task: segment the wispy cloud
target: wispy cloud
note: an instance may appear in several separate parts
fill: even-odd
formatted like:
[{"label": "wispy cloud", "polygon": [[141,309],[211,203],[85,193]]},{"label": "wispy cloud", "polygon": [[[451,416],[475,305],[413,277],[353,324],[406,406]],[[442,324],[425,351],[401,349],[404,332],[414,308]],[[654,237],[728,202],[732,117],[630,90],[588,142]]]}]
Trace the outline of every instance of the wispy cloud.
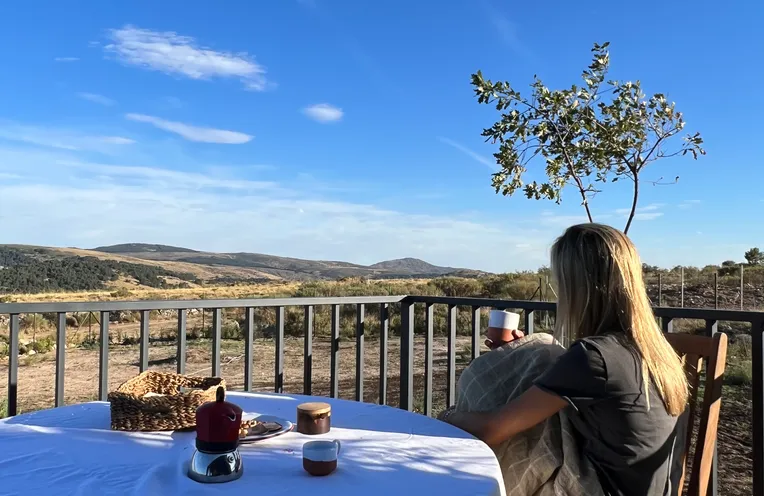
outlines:
[{"label": "wispy cloud", "polygon": [[497,168],[495,161],[470,149],[463,145],[450,139],[443,137],[436,138],[441,142],[450,146],[456,149],[475,160],[495,171]]},{"label": "wispy cloud", "polygon": [[693,208],[701,203],[701,200],[685,200],[677,206],[681,209],[687,210]]},{"label": "wispy cloud", "polygon": [[279,187],[276,183],[268,181],[255,181],[243,179],[230,179],[214,177],[204,174],[142,166],[131,166],[91,163],[82,161],[57,160],[54,162],[59,165],[89,172],[104,177],[116,178],[118,182],[122,183],[126,180],[151,181],[157,182],[162,181],[170,182],[176,185],[195,189],[212,188],[220,188],[234,190],[274,190]]},{"label": "wispy cloud", "polygon": [[97,104],[107,106],[111,106],[115,105],[115,101],[109,98],[99,94],[85,92],[81,92],[76,95],[80,98]]},{"label": "wispy cloud", "polygon": [[509,19],[496,8],[492,5],[491,0],[482,0],[481,3],[487,16],[494,28],[500,40],[514,53],[525,58],[534,59],[535,56],[525,43],[520,39],[518,25]]},{"label": "wispy cloud", "polygon": [[104,151],[112,145],[128,145],[136,142],[132,139],[119,136],[105,136],[93,135],[75,131],[11,123],[0,123],[0,140],[22,143],[56,149],[73,151],[84,150]]},{"label": "wispy cloud", "polygon": [[[140,239],[217,251],[255,251],[302,258],[346,260],[359,263],[371,263],[386,259],[414,256],[442,265],[474,267],[495,271],[537,267],[544,262],[548,240],[537,234],[509,225],[497,225],[489,215],[425,214],[381,206],[370,202],[345,200],[347,195],[315,190],[312,182],[295,180],[265,170],[233,168],[221,174],[191,160],[183,162],[183,170],[132,164],[129,160],[120,165],[94,162],[76,152],[57,150],[6,149],[0,143],[0,176],[15,179],[0,182],[0,227],[14,235],[6,241],[57,246],[91,246],[133,241]],[[495,243],[475,244],[474,239],[493,239]],[[63,223],[70,227],[65,230],[53,228]]]},{"label": "wispy cloud", "polygon": [[138,122],[148,123],[160,129],[177,134],[190,141],[208,143],[231,144],[243,144],[252,140],[253,136],[234,131],[211,128],[199,127],[179,122],[171,121],[148,115],[131,113],[126,115],[126,119]]},{"label": "wispy cloud", "polygon": [[57,57],[53,59],[55,62],[68,63],[72,62],[76,62],[80,60],[78,57]]},{"label": "wispy cloud", "polygon": [[342,109],[326,103],[307,106],[303,109],[303,113],[310,118],[319,122],[325,123],[334,122],[341,120],[344,114]]},{"label": "wispy cloud", "polygon": [[126,145],[135,143],[135,140],[127,138],[116,136],[104,136],[106,137],[101,137],[101,141],[108,144],[121,145]]},{"label": "wispy cloud", "polygon": [[573,225],[589,222],[587,216],[583,214],[558,214],[551,211],[544,211],[541,215],[539,222],[542,226],[560,228],[566,228]]},{"label": "wispy cloud", "polygon": [[104,47],[105,51],[114,56],[123,63],[170,74],[185,76],[192,79],[233,78],[240,80],[247,89],[258,91],[266,90],[271,84],[266,78],[266,69],[255,61],[253,57],[243,52],[235,53],[198,46],[194,38],[180,35],[174,32],[158,32],[127,25],[119,29],[112,29],[109,34],[111,42]]},{"label": "wispy cloud", "polygon": [[[664,213],[659,210],[666,206],[663,204],[657,203],[655,204],[650,204],[643,207],[638,207],[635,212],[634,220],[643,221],[654,220],[664,215]],[[627,217],[632,209],[626,208],[625,208],[615,210],[615,213],[623,217]]]}]

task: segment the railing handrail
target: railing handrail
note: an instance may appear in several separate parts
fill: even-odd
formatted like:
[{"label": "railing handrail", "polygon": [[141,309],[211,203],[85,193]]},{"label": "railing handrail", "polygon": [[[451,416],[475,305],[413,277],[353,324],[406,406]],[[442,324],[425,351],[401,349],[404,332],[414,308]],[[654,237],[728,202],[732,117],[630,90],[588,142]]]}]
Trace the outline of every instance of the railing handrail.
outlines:
[{"label": "railing handrail", "polygon": [[549,302],[529,300],[509,300],[473,297],[424,296],[407,296],[406,301],[413,303],[442,304],[473,307],[490,307],[498,309],[515,309],[545,311],[556,311],[556,302]]},{"label": "railing handrail", "polygon": [[[0,314],[56,313],[118,311],[168,310],[261,307],[338,305],[397,303],[407,300],[412,303],[423,303],[475,307],[490,307],[498,309],[508,309],[550,311],[556,311],[556,302],[548,302],[528,300],[509,300],[492,298],[404,295],[391,296],[359,296],[270,298],[266,297],[241,299],[233,298],[221,299],[135,300],[130,301],[112,300],[103,301],[10,303],[0,303]],[[668,317],[676,319],[688,319],[747,322],[764,320],[764,311],[699,308],[653,307],[656,317]]]},{"label": "railing handrail", "polygon": [[377,296],[276,298],[220,299],[166,300],[150,300],[122,301],[116,300],[92,302],[85,301],[77,302],[0,303],[0,314],[55,313],[118,311],[174,310],[196,309],[266,307],[293,306],[316,306],[327,305],[399,303],[406,297],[402,295],[394,296]]},{"label": "railing handrail", "polygon": [[[556,302],[548,302],[528,300],[510,300],[487,298],[467,297],[429,296],[407,296],[406,301],[413,303],[444,304],[460,306],[479,307],[490,307],[498,309],[509,309],[547,311],[556,311]],[[764,320],[764,311],[746,310],[747,311],[722,309],[700,308],[659,307],[654,305],[653,310],[656,317],[667,317],[675,319],[688,319],[726,321],[735,322],[750,322]]]}]

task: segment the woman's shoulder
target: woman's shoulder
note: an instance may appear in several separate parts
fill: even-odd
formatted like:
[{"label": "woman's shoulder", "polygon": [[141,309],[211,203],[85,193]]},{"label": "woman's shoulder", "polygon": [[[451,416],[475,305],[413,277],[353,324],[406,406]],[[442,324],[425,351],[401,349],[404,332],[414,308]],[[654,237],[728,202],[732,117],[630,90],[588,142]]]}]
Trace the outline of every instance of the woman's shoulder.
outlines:
[{"label": "woman's shoulder", "polygon": [[596,360],[603,370],[610,388],[616,391],[628,391],[641,389],[641,359],[635,350],[627,343],[623,334],[615,332],[584,338],[579,341],[586,350],[590,359]]},{"label": "woman's shoulder", "polygon": [[601,334],[580,339],[573,344],[579,344],[590,353],[594,351],[605,359],[613,357],[618,360],[622,359],[627,355],[634,357],[633,349],[626,343],[625,337],[622,333],[614,332],[607,332]]}]

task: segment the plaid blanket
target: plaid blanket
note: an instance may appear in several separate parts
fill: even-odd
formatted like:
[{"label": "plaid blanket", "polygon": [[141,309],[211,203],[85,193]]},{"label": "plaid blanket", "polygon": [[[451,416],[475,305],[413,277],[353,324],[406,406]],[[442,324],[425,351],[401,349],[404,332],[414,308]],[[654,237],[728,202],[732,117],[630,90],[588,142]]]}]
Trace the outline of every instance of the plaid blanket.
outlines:
[{"label": "plaid blanket", "polygon": [[[494,449],[500,463],[508,496],[603,496],[603,492],[593,466],[585,457],[581,456],[567,416],[570,412],[566,409]],[[524,338],[482,355],[472,362],[461,375],[457,387],[456,410],[478,412],[496,410],[525,392],[533,383],[565,350],[550,334],[539,333]]]}]

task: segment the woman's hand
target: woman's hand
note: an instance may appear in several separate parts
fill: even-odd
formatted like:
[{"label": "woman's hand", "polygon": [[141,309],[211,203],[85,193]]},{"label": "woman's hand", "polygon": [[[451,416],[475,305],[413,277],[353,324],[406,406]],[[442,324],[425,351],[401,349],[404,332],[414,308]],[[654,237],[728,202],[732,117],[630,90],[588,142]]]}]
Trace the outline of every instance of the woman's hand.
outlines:
[{"label": "woman's hand", "polygon": [[488,333],[486,339],[484,343],[489,349],[493,350],[512,342],[525,336],[523,331],[517,330],[513,330],[511,333],[511,339],[508,341],[503,341],[499,335],[493,335],[492,333]]}]

